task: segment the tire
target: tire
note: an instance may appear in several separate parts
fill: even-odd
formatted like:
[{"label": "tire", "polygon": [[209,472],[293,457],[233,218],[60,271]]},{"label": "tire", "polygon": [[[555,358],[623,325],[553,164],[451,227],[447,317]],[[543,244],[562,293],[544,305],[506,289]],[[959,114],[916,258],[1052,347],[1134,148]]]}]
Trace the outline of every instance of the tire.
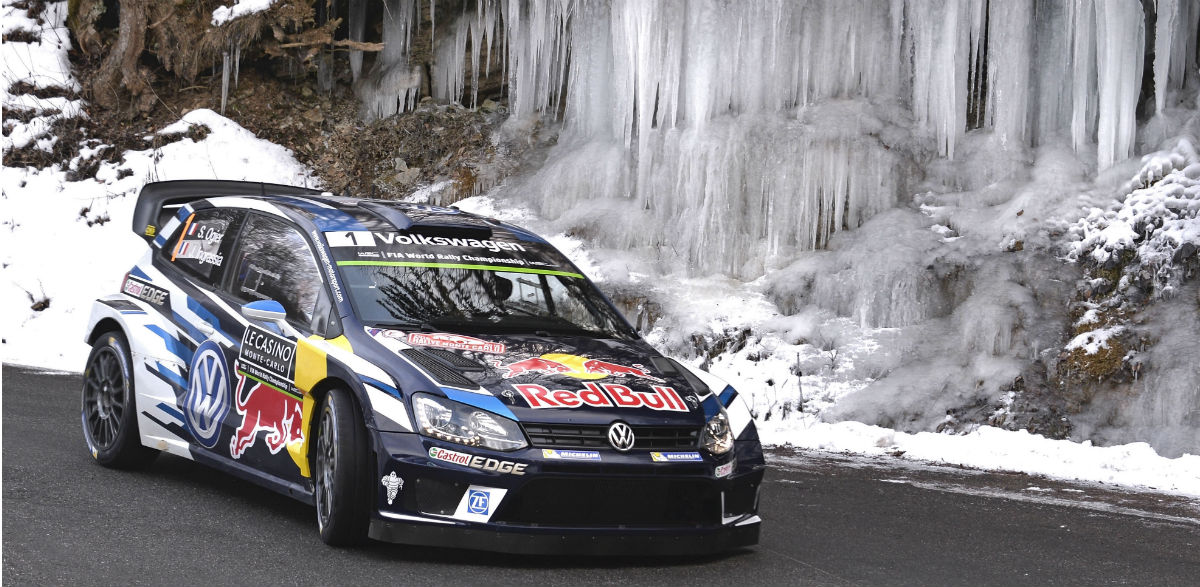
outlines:
[{"label": "tire", "polygon": [[316,452],[313,458],[314,488],[318,525],[322,541],[337,547],[363,543],[367,535],[369,508],[374,496],[367,487],[368,455],[366,431],[353,399],[348,391],[335,387],[323,399],[316,431]]},{"label": "tire", "polygon": [[102,466],[113,468],[136,468],[148,464],[159,452],[142,445],[137,420],[137,412],[131,356],[126,338],[118,331],[109,331],[98,337],[87,360],[81,399],[81,421],[83,433],[90,454]]}]

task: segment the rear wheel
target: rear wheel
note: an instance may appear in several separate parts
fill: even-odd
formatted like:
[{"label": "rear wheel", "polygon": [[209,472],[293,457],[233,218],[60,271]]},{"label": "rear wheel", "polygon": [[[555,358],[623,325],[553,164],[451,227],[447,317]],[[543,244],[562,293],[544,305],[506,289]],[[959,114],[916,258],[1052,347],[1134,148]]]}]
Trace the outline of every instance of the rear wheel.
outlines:
[{"label": "rear wheel", "polygon": [[83,433],[90,452],[96,461],[105,467],[130,468],[145,465],[157,455],[157,451],[142,445],[138,428],[133,374],[128,343],[119,331],[109,331],[98,337],[89,356],[84,373],[81,416]]},{"label": "rear wheel", "polygon": [[366,479],[368,463],[366,431],[349,392],[343,389],[333,389],[324,398],[318,422],[313,470],[318,523],[322,540],[328,544],[337,546],[361,543],[366,537],[370,504],[373,496],[367,489]]}]

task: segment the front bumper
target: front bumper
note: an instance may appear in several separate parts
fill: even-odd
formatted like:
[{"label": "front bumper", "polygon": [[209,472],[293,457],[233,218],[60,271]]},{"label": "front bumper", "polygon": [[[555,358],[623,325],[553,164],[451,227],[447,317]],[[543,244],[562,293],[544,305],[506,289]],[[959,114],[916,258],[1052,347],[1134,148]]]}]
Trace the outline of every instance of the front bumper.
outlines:
[{"label": "front bumper", "polygon": [[517,554],[574,555],[704,555],[758,544],[760,524],[756,515],[739,525],[681,531],[615,529],[601,529],[568,531],[554,528],[500,527],[489,525],[466,525],[444,526],[386,519],[372,519],[369,534],[372,539],[390,542],[429,546],[459,548]]},{"label": "front bumper", "polygon": [[[757,442],[740,443],[732,458],[653,463],[651,454],[605,452],[590,462],[544,459],[540,449],[501,453],[442,444],[415,434],[380,433],[379,473],[404,479],[403,488],[388,496],[386,484],[381,484],[377,510],[371,520],[370,537],[384,541],[523,554],[692,555],[711,553],[757,544],[761,520],[757,517],[757,496],[765,466]],[[449,462],[443,449],[480,457],[473,465]]]}]

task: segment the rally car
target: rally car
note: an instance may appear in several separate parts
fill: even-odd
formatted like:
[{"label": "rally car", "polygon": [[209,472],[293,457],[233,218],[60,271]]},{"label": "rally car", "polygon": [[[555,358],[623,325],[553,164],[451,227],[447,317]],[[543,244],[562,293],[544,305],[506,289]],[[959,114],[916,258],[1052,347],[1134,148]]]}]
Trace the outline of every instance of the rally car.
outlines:
[{"label": "rally car", "polygon": [[85,367],[81,419],[88,450],[100,465],[133,468],[163,451],[211,466],[315,506],[320,537],[331,545],[351,544],[365,539],[521,553],[705,553],[757,544],[760,524],[756,505],[765,462],[748,409],[732,386],[653,350],[577,267],[546,241],[522,228],[455,209],[346,197],[283,185],[208,180],[147,183],[137,200],[132,227],[149,245],[115,294],[96,300],[85,339],[93,348]]}]

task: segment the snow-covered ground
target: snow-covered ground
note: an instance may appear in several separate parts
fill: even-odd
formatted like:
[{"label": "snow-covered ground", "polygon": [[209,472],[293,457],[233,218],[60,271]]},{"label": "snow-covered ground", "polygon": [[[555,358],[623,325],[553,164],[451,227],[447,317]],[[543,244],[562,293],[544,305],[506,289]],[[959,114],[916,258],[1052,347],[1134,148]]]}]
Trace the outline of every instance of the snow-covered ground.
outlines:
[{"label": "snow-covered ground", "polygon": [[[995,249],[996,254],[1046,237],[1047,218],[1079,219],[1090,192],[1110,194],[1115,178],[1136,174],[1137,162],[1115,166],[1107,179],[1094,183],[1073,167],[1074,159],[1049,148],[1038,155],[1030,185],[998,196],[982,186],[968,198],[946,193],[919,195],[913,205],[881,213],[858,229],[833,236],[829,251],[815,252],[747,284],[730,278],[674,275],[667,281],[640,252],[589,248],[578,238],[565,236],[561,226],[502,197],[504,190],[463,201],[458,206],[523,224],[546,235],[603,286],[628,292],[653,287],[667,317],[646,336],[662,349],[678,352],[692,344],[692,333],[752,333],[710,361],[711,371],[730,380],[752,400],[763,440],[768,444],[899,457],[1157,489],[1200,497],[1200,455],[1163,458],[1145,443],[1100,447],[983,426],[961,434],[907,433],[848,420],[888,402],[931,402],[942,380],[1010,373],[1004,361],[982,352],[964,365],[943,358],[949,346],[1000,347],[1006,319],[1038,320],[1040,311],[1005,283],[1002,274],[989,290],[984,280],[960,311],[941,316],[909,316],[919,308],[936,307],[937,300],[863,302],[873,286],[850,268],[849,260],[870,262],[883,271],[890,263],[923,264],[925,258],[958,259]],[[204,125],[210,132],[199,142],[185,137],[163,146],[125,153],[122,165],[102,163],[95,180],[67,181],[67,169],[0,168],[0,304],[0,361],[57,370],[80,371],[87,354],[83,330],[92,299],[114,291],[144,243],[129,229],[136,191],[147,181],[194,178],[243,179],[314,186],[317,180],[286,149],[259,139],[234,122],[208,110],[196,110],[159,133],[181,133],[191,125]],[[70,41],[62,24],[67,3],[52,3],[40,27],[7,5],[0,14],[2,28],[40,31],[41,43],[5,42],[0,53],[3,109],[35,109],[39,115],[6,129],[5,148],[33,143],[49,148],[57,138],[45,134],[54,116],[75,116],[81,105],[71,101],[50,104],[7,93],[11,83],[25,81],[37,87],[77,88],[65,64]],[[823,292],[879,314],[848,318],[836,308],[796,308],[785,317],[779,308],[791,299],[778,292],[800,288]],[[908,348],[921,338],[943,341],[914,353],[881,353],[880,348]],[[887,284],[889,294],[930,295],[918,283],[908,288],[898,282]],[[987,270],[1021,271],[1006,260],[996,260]],[[887,385],[870,387],[884,371],[893,373]],[[903,323],[914,328],[873,328],[876,323]],[[72,167],[101,147],[93,143]]]}]

